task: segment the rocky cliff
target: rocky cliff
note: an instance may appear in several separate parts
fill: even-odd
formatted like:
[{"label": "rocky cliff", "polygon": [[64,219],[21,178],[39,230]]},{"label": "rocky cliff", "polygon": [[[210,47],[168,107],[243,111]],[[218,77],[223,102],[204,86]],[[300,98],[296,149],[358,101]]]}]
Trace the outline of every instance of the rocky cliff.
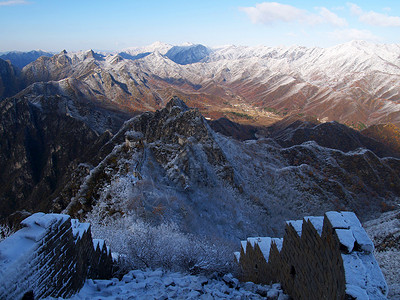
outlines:
[{"label": "rocky cliff", "polygon": [[34,103],[29,101],[24,97],[3,100],[0,104],[0,167],[2,171],[0,175],[0,195],[1,217],[5,217],[15,211],[23,209],[34,211],[43,210],[48,211],[51,206],[52,194],[64,185],[67,180],[66,176],[70,171],[74,164],[78,163],[85,159],[85,154],[100,147],[104,142],[105,136],[110,137],[110,133],[101,136],[84,122],[73,117],[66,111],[61,97],[57,95],[49,97],[42,96],[41,100]]},{"label": "rocky cliff", "polygon": [[[192,109],[176,96],[161,110],[141,114],[127,121],[115,135],[107,133],[99,135],[104,129],[97,120],[104,120],[104,113],[92,109],[80,98],[64,91],[56,97],[47,96],[46,91],[58,89],[59,85],[37,83],[31,86],[32,92],[1,102],[2,115],[1,132],[4,137],[1,141],[2,168],[6,170],[2,175],[2,213],[6,216],[19,209],[64,211],[83,219],[90,211],[112,219],[129,213],[153,222],[174,221],[185,231],[235,238],[251,234],[270,234],[281,228],[276,224],[291,216],[315,214],[334,209],[352,209],[364,220],[374,217],[398,204],[400,191],[399,160],[374,150],[386,148],[377,142],[371,147],[371,140],[362,138],[354,131],[335,123],[288,126],[270,131],[270,137],[244,141],[235,140],[214,132],[197,109]],[[342,144],[335,143],[333,136],[347,137]]]},{"label": "rocky cliff", "polygon": [[[114,137],[100,149],[97,155],[76,169],[73,176],[56,201],[58,207],[67,208],[67,213],[80,217],[91,211],[109,217],[115,217],[130,213],[134,213],[146,219],[155,221],[172,220],[190,232],[224,235],[240,236],[245,232],[273,232],[280,229],[275,225],[283,221],[284,216],[305,215],[331,209],[350,209],[356,211],[363,220],[379,215],[381,211],[388,209],[397,203],[400,190],[400,180],[398,176],[399,159],[387,157],[381,158],[366,148],[337,149],[308,140],[283,147],[272,138],[241,142],[215,133],[197,110],[188,108],[180,99],[175,98],[161,111],[144,113],[128,121]],[[83,170],[88,176],[84,178],[80,175]]]},{"label": "rocky cliff", "polygon": [[19,77],[19,71],[8,61],[6,61],[2,59],[0,59],[0,100],[6,97],[12,96],[13,95],[19,91],[21,87],[21,85]]}]

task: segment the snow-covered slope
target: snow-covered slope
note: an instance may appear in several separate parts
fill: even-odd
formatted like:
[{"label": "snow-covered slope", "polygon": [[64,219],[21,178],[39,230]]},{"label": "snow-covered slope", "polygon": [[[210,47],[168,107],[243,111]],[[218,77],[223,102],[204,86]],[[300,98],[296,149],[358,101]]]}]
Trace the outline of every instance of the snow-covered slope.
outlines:
[{"label": "snow-covered slope", "polygon": [[155,42],[150,45],[142,47],[131,47],[123,49],[121,52],[127,53],[133,55],[137,55],[143,53],[149,53],[158,52],[161,54],[165,55],[169,49],[170,49],[174,46],[158,41],[156,42]]},{"label": "snow-covered slope", "polygon": [[148,271],[132,270],[120,280],[116,278],[109,280],[88,280],[80,292],[72,297],[73,300],[84,299],[190,299],[267,299],[286,300],[290,298],[284,294],[279,284],[275,284],[268,286],[254,284],[250,282],[246,283],[238,283],[238,280],[227,275],[222,278],[209,278],[202,276],[196,276],[178,273],[165,272],[161,270]]},{"label": "snow-covered slope", "polygon": [[375,255],[379,263],[383,273],[389,286],[389,299],[400,299],[400,293],[399,270],[400,266],[400,209],[383,214],[380,218],[366,222],[363,224],[368,234],[372,238],[376,248]]},{"label": "snow-covered slope", "polygon": [[[301,113],[314,116],[327,121],[334,120],[351,125],[385,123],[391,122],[400,124],[400,45],[382,45],[359,41],[355,41],[329,48],[309,48],[297,46],[285,47],[259,47],[227,46],[211,49],[198,45],[174,46],[160,43],[156,43],[146,47],[125,49],[118,54],[100,55],[91,51],[76,53],[61,53],[51,58],[42,58],[24,68],[23,73],[27,83],[38,81],[57,80],[72,76],[87,83],[98,94],[131,109],[140,110],[156,109],[165,105],[165,99],[173,95],[179,95],[191,101],[190,105],[199,108],[207,116],[214,118],[223,116],[232,117],[232,112],[247,114],[253,123],[265,124],[278,116]],[[238,118],[242,121],[246,121],[246,117]]]},{"label": "snow-covered slope", "polygon": [[86,168],[88,176],[71,181],[57,199],[60,204],[69,203],[66,212],[82,218],[89,212],[102,216],[133,214],[155,222],[166,220],[176,223],[183,231],[210,236],[216,236],[234,240],[249,235],[276,235],[283,226],[279,226],[285,219],[314,214],[321,214],[328,210],[345,209],[355,211],[360,218],[365,220],[380,215],[382,202],[389,206],[398,202],[400,179],[397,173],[399,161],[393,158],[379,158],[370,150],[354,149],[347,152],[318,145],[315,141],[309,141],[284,148],[271,139],[263,139],[241,142],[216,134],[197,110],[188,108],[180,99],[174,98],[165,108],[154,113],[145,113],[128,121],[91,162],[76,168],[77,173]]},{"label": "snow-covered slope", "polygon": [[211,50],[202,45],[190,45],[186,46],[175,46],[170,49],[166,54],[167,57],[173,61],[177,63],[182,65],[191,64],[199,62],[208,56],[211,52]]}]

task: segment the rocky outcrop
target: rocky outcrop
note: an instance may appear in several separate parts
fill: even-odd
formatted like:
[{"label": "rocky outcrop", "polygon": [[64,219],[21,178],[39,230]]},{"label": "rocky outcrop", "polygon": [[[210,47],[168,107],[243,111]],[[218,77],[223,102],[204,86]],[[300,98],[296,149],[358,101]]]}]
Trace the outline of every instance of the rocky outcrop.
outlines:
[{"label": "rocky outcrop", "polygon": [[98,133],[87,126],[84,122],[72,117],[67,113],[61,114],[59,108],[63,105],[59,96],[52,96],[35,104],[22,97],[18,99],[7,99],[0,103],[0,167],[2,171],[0,175],[0,217],[5,217],[17,210],[25,209],[31,211],[49,210],[51,203],[51,195],[58,189],[65,184],[65,177],[74,161],[80,162],[85,159],[85,152],[94,147],[102,147],[97,143],[97,139],[101,143]]},{"label": "rocky outcrop", "polygon": [[35,61],[26,66],[22,71],[21,75],[26,87],[35,82],[43,82],[54,81],[64,79],[79,71],[77,70],[73,71],[73,62],[71,58],[67,55],[66,51],[63,51],[51,57],[44,56],[40,57]]},{"label": "rocky outcrop", "polygon": [[[313,140],[284,148],[271,138],[260,138],[256,140],[238,141],[215,133],[197,109],[192,109],[176,96],[160,111],[143,113],[127,121],[115,135],[108,132],[99,135],[108,123],[104,122],[107,111],[89,103],[78,94],[59,92],[59,83],[37,83],[31,86],[32,92],[18,98],[5,100],[0,105],[2,114],[0,131],[3,137],[0,141],[2,159],[0,163],[4,171],[0,176],[1,213],[7,216],[18,210],[60,212],[64,210],[75,217],[83,218],[93,209],[101,215],[115,217],[132,213],[151,221],[172,220],[188,231],[227,236],[235,239],[253,232],[258,235],[284,232],[278,224],[286,218],[301,215],[319,214],[329,210],[354,210],[363,221],[376,217],[383,211],[391,209],[398,203],[400,192],[400,161],[395,158],[381,158],[365,148],[347,152],[319,145]],[[61,93],[56,96],[50,97],[54,90]],[[74,80],[61,81],[66,85]]]},{"label": "rocky outcrop", "polygon": [[20,90],[21,84],[19,78],[19,71],[8,61],[6,61],[2,59],[0,59],[0,100],[7,97],[11,96],[18,92]]},{"label": "rocky outcrop", "polygon": [[[321,123],[316,120],[308,118],[297,118],[289,117],[274,124],[267,129],[267,136],[273,139],[283,147],[289,147],[310,141],[314,141],[321,146],[328,148],[340,150],[344,152],[354,151],[360,148],[364,148],[373,152],[380,157],[400,157],[400,153],[396,147],[391,147],[383,143],[378,139],[378,135],[368,135],[366,130],[361,133],[345,125],[334,122]],[[382,127],[387,128],[383,124]]]},{"label": "rocky outcrop", "polygon": [[326,212],[325,217],[306,217],[302,220],[288,221],[285,230],[285,235],[283,239],[265,237],[249,238],[242,243],[241,251],[235,254],[243,272],[242,280],[260,283],[281,282],[283,289],[294,299],[386,299],[388,291],[387,285],[373,253],[375,247],[353,212]]},{"label": "rocky outcrop", "polygon": [[133,176],[144,181],[144,170],[143,164],[151,160],[163,169],[168,180],[173,183],[177,190],[187,190],[216,185],[209,177],[216,176],[220,180],[226,182],[234,188],[238,188],[233,170],[220,147],[214,138],[212,130],[197,109],[189,109],[181,99],[174,97],[162,110],[154,112],[148,112],[134,118],[125,123],[123,127],[103,149],[109,149],[105,154],[100,152],[98,158],[93,158],[92,162],[98,162],[96,166],[82,184],[78,193],[74,195],[65,192],[65,196],[73,199],[68,208],[67,212],[74,215],[78,212],[84,214],[92,209],[100,198],[104,185],[117,176]]},{"label": "rocky outcrop", "polygon": [[384,213],[377,219],[371,220],[363,223],[364,228],[373,241],[375,246],[375,251],[374,253],[387,282],[389,287],[389,292],[388,299],[400,299],[400,288],[398,272],[400,268],[400,209]]},{"label": "rocky outcrop", "polygon": [[[174,220],[189,231],[217,232],[222,235],[226,227],[237,235],[257,229],[261,232],[280,232],[279,224],[286,216],[318,214],[333,209],[346,209],[356,211],[364,221],[377,216],[384,210],[390,209],[397,203],[400,192],[400,179],[396,171],[400,168],[399,160],[395,158],[380,158],[366,148],[348,152],[321,146],[312,141],[283,148],[272,139],[247,140],[243,142],[227,138],[215,133],[197,110],[189,108],[179,98],[175,97],[162,110],[144,113],[127,121],[118,133],[84,164],[80,164],[74,171],[69,182],[57,196],[55,205],[72,215],[81,218],[94,209],[105,216],[134,213],[154,222],[167,218]],[[212,222],[221,222],[220,226],[211,227]]]},{"label": "rocky outcrop", "polygon": [[66,215],[37,213],[22,221],[23,228],[18,231],[0,243],[0,299],[19,299],[28,294],[36,299],[40,299],[48,297],[69,297],[80,289],[87,278],[98,278],[107,279],[112,277],[113,262],[110,251],[102,240],[92,240],[89,224],[80,223]]},{"label": "rocky outcrop", "polygon": [[108,130],[114,133],[118,131],[124,122],[134,115],[132,112],[120,110],[112,106],[109,101],[94,94],[90,87],[79,80],[74,78],[69,78],[63,80],[57,81],[34,83],[16,95],[14,99],[26,99],[31,103],[41,108],[43,112],[57,114],[66,115],[84,123],[99,134],[101,134]]}]

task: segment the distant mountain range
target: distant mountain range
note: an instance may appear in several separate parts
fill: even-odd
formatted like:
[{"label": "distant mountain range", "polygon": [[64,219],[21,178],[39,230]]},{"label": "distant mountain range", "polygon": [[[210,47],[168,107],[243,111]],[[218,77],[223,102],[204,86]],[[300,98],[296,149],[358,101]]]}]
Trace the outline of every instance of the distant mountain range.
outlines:
[{"label": "distant mountain range", "polygon": [[42,56],[46,56],[49,57],[54,55],[54,53],[47,52],[40,50],[35,50],[27,52],[14,51],[1,54],[0,53],[0,58],[4,60],[9,60],[12,64],[13,65],[18,68],[21,69],[30,63]]},{"label": "distant mountain range", "polygon": [[193,107],[198,107],[205,116],[215,119],[223,117],[243,123],[268,125],[285,116],[295,114],[312,116],[322,121],[336,121],[361,129],[374,124],[387,123],[400,124],[399,102],[400,98],[400,45],[381,45],[358,41],[354,41],[330,48],[309,48],[297,46],[287,47],[254,47],[228,46],[213,48],[197,45],[174,46],[161,43],[156,43],[147,47],[125,49],[117,54],[96,53],[92,50],[72,53],[62,52],[51,57],[46,53],[35,52],[33,58],[41,53],[45,55],[24,67],[21,72],[20,79],[25,87],[37,81],[57,81],[71,77],[75,78],[85,85],[88,92],[108,101],[119,107],[137,111],[160,109],[171,95],[178,95]]}]

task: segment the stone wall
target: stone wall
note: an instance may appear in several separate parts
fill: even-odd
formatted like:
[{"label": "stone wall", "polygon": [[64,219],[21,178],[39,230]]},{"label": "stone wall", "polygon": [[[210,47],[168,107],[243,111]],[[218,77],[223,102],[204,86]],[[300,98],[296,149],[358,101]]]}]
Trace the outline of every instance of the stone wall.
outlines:
[{"label": "stone wall", "polygon": [[302,220],[292,221],[287,221],[284,239],[264,237],[249,238],[242,242],[241,251],[235,254],[242,270],[242,280],[268,284],[272,282],[280,282],[285,292],[295,299],[385,299],[388,291],[386,283],[373,254],[374,247],[354,213],[348,212],[327,212],[324,217],[306,217]]},{"label": "stone wall", "polygon": [[0,299],[21,299],[26,293],[31,292],[36,299],[44,298],[49,296],[56,297],[66,297],[70,296],[81,288],[87,278],[110,278],[112,274],[112,263],[111,253],[104,242],[97,241],[95,246],[93,242],[89,224],[80,223],[76,220],[72,220],[68,215],[36,213],[21,222],[23,228],[0,243]]}]

